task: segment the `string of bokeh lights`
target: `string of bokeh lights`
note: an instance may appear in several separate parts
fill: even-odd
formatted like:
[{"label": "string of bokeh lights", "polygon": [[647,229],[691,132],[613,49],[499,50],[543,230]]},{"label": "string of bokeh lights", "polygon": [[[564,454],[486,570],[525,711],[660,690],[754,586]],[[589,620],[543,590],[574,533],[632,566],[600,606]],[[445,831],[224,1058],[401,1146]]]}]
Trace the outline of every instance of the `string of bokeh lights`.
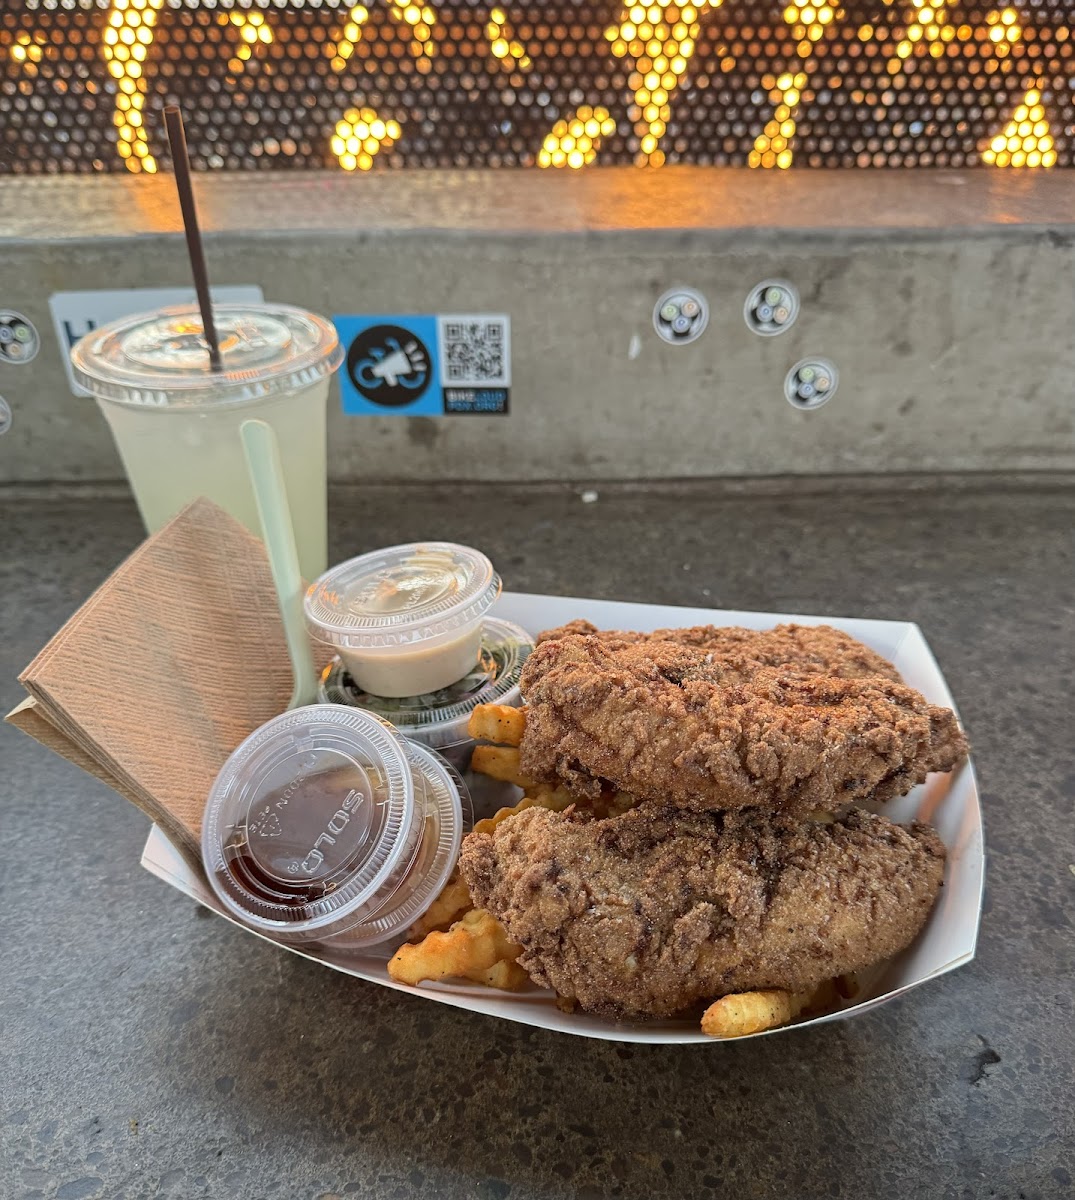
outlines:
[{"label": "string of bokeh lights", "polygon": [[[735,9],[736,0],[653,1],[625,5],[603,32],[604,47],[627,68],[625,117],[633,134],[635,164],[662,166],[676,96],[688,83],[704,23],[719,9]],[[905,0],[895,37],[872,21],[859,24],[853,34],[860,43],[884,42],[889,93],[911,84],[927,60],[963,60],[984,51],[996,67],[1035,35],[1013,6],[988,10],[980,20],[955,19],[956,6],[925,0]],[[168,10],[184,7],[179,0],[108,0],[98,49],[111,82],[115,148],[128,171],[154,173],[158,165],[146,127],[151,53]],[[794,163],[803,102],[817,91],[831,41],[848,24],[845,10],[836,4],[789,3],[777,17],[787,34],[791,60],[781,72],[764,72],[759,79],[772,109],[746,158],[750,167],[785,169]],[[475,49],[445,39],[445,21],[436,4],[370,2],[344,6],[329,37],[314,46],[337,76],[361,57],[369,68],[369,38],[375,15],[379,30],[399,30],[390,55],[376,44],[372,66],[386,73],[397,55],[404,52],[419,75],[430,75],[440,55],[476,59]],[[1045,103],[1043,62],[1022,73],[1021,101],[1012,107],[1009,118],[977,147],[978,161],[992,167],[1047,168],[1057,163],[1056,139]],[[531,159],[538,167],[579,169],[601,160],[602,145],[623,129],[609,104],[584,101],[553,121],[533,149]],[[380,111],[380,101],[347,105],[328,140],[333,158],[346,171],[370,171],[378,158],[406,137],[408,123],[418,114]],[[208,9],[228,47],[227,72],[236,77],[260,62],[271,63],[278,41],[274,26],[281,8],[212,0],[186,1],[186,9]],[[480,30],[483,55],[515,85],[526,78],[549,45],[536,36],[541,28],[523,20],[527,5],[482,7]],[[50,61],[69,53],[46,29],[14,29],[7,19],[0,28],[0,52],[31,81],[40,75]],[[95,0],[31,0],[28,8],[44,19],[60,9],[91,8]],[[742,54],[741,42],[718,46],[720,71],[731,71]],[[1070,56],[1066,26],[1054,30],[1055,41]],[[286,141],[275,153],[288,153]]]}]

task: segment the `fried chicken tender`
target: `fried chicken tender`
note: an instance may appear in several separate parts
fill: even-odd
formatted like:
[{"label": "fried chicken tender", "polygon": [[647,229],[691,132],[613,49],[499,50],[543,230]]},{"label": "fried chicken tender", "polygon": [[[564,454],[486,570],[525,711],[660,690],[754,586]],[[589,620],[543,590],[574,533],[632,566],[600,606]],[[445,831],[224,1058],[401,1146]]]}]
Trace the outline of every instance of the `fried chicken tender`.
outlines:
[{"label": "fried chicken tender", "polygon": [[560,781],[574,794],[588,799],[600,794],[604,782],[643,801],[695,810],[719,810],[761,807],[794,820],[814,810],[838,811],[859,798],[883,801],[906,792],[932,771],[949,771],[966,753],[966,742],[951,710],[928,704],[920,693],[885,676],[853,674],[847,678],[793,666],[773,667],[743,656],[721,656],[706,649],[669,642],[620,643],[593,636],[573,635],[544,642],[527,660],[520,682],[529,707],[520,749],[520,772],[535,781]]},{"label": "fried chicken tender", "polygon": [[524,811],[487,834],[470,834],[464,841],[459,869],[477,903],[494,915],[522,950],[518,960],[534,980],[589,1011],[612,1017],[669,1016],[729,993],[775,988],[803,994],[833,976],[867,967],[904,949],[920,930],[941,887],[946,850],[933,830],[918,823],[906,828],[858,809],[830,823],[782,827],[759,813],[696,813],[647,807],[610,820],[591,820],[576,812]]},{"label": "fried chicken tender", "polygon": [[580,619],[539,634],[536,645],[570,636],[591,636],[611,645],[636,645],[661,642],[669,642],[708,651],[716,658],[749,660],[762,666],[786,667],[844,678],[857,678],[876,674],[899,683],[901,677],[891,663],[846,632],[827,625],[809,626],[786,624],[763,631],[737,627],[700,626],[662,629],[649,633],[599,630],[587,620]]}]

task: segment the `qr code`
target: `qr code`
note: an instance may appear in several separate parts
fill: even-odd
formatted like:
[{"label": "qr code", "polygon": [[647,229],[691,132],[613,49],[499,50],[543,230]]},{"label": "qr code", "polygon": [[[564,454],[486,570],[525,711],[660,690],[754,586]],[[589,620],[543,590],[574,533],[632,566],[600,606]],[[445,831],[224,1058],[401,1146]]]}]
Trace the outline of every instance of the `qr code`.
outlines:
[{"label": "qr code", "polygon": [[497,384],[506,385],[510,383],[510,357],[508,317],[473,316],[440,318],[442,377],[444,385],[482,385]]}]

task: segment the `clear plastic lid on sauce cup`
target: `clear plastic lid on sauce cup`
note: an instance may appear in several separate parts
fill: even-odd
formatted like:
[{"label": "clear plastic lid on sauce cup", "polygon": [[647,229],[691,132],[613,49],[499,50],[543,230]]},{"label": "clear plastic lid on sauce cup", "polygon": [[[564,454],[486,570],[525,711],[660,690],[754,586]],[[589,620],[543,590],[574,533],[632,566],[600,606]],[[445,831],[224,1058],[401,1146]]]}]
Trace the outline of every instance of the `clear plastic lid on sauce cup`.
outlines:
[{"label": "clear plastic lid on sauce cup", "polygon": [[456,746],[473,744],[467,727],[471,711],[480,704],[517,705],[521,703],[519,679],[523,665],[534,647],[533,639],[524,629],[509,622],[490,617],[484,621],[479,658],[473,669],[461,679],[436,691],[405,697],[383,697],[364,691],[354,682],[341,659],[337,658],[323,672],[319,687],[319,701],[366,709],[391,722],[401,734],[438,750],[447,751]]},{"label": "clear plastic lid on sauce cup", "polygon": [[352,559],[329,570],[306,591],[305,616],[313,637],[334,647],[357,685],[364,691],[381,697],[406,697],[432,692],[458,681],[473,671],[481,650],[483,620],[500,593],[500,580],[487,556],[469,547],[447,542],[423,542],[390,547]]},{"label": "clear plastic lid on sauce cup", "polygon": [[292,944],[327,943],[355,949],[382,941],[405,930],[434,900],[456,861],[464,826],[465,787],[448,765],[427,749],[409,742],[372,713],[329,705],[313,705],[281,714],[253,733],[229,757],[211,789],[202,826],[202,858],[213,890],[228,911],[255,930]]},{"label": "clear plastic lid on sauce cup", "polygon": [[365,945],[393,937],[402,937],[410,926],[424,914],[443,889],[458,860],[463,834],[473,826],[473,809],[468,789],[459,772],[438,753],[410,739],[403,740],[414,782],[418,837],[413,840],[409,869],[397,868],[401,881],[389,905],[373,907],[364,915],[360,933]]}]

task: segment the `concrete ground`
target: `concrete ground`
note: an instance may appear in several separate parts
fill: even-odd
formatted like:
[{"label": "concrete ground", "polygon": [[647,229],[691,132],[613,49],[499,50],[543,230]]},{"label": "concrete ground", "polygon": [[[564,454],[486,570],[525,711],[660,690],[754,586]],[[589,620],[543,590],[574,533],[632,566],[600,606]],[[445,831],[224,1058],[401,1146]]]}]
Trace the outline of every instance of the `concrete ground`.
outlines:
[{"label": "concrete ground", "polygon": [[[0,893],[4,916],[0,1030],[0,1197],[120,1200],[163,1196],[223,1200],[444,1197],[454,1200],[567,1200],[746,1197],[1047,1198],[1073,1193],[1075,1132],[1069,1091],[1075,1068],[1072,997],[1075,757],[1071,735],[1071,683],[1075,666],[1072,596],[1075,490],[1069,477],[602,486],[594,503],[567,486],[377,487],[336,492],[332,511],[333,557],[416,537],[449,537],[483,546],[511,589],[708,606],[908,619],[920,623],[944,670],[971,738],[983,793],[989,866],[980,950],[974,963],[867,1016],[806,1032],[739,1045],[661,1048],[583,1041],[467,1014],[346,978],[280,951],[211,916],[138,868],[146,818],[103,787],[8,727],[0,728]],[[21,492],[0,502],[0,703],[18,700],[17,672],[141,536],[134,506],[122,496]]]}]

